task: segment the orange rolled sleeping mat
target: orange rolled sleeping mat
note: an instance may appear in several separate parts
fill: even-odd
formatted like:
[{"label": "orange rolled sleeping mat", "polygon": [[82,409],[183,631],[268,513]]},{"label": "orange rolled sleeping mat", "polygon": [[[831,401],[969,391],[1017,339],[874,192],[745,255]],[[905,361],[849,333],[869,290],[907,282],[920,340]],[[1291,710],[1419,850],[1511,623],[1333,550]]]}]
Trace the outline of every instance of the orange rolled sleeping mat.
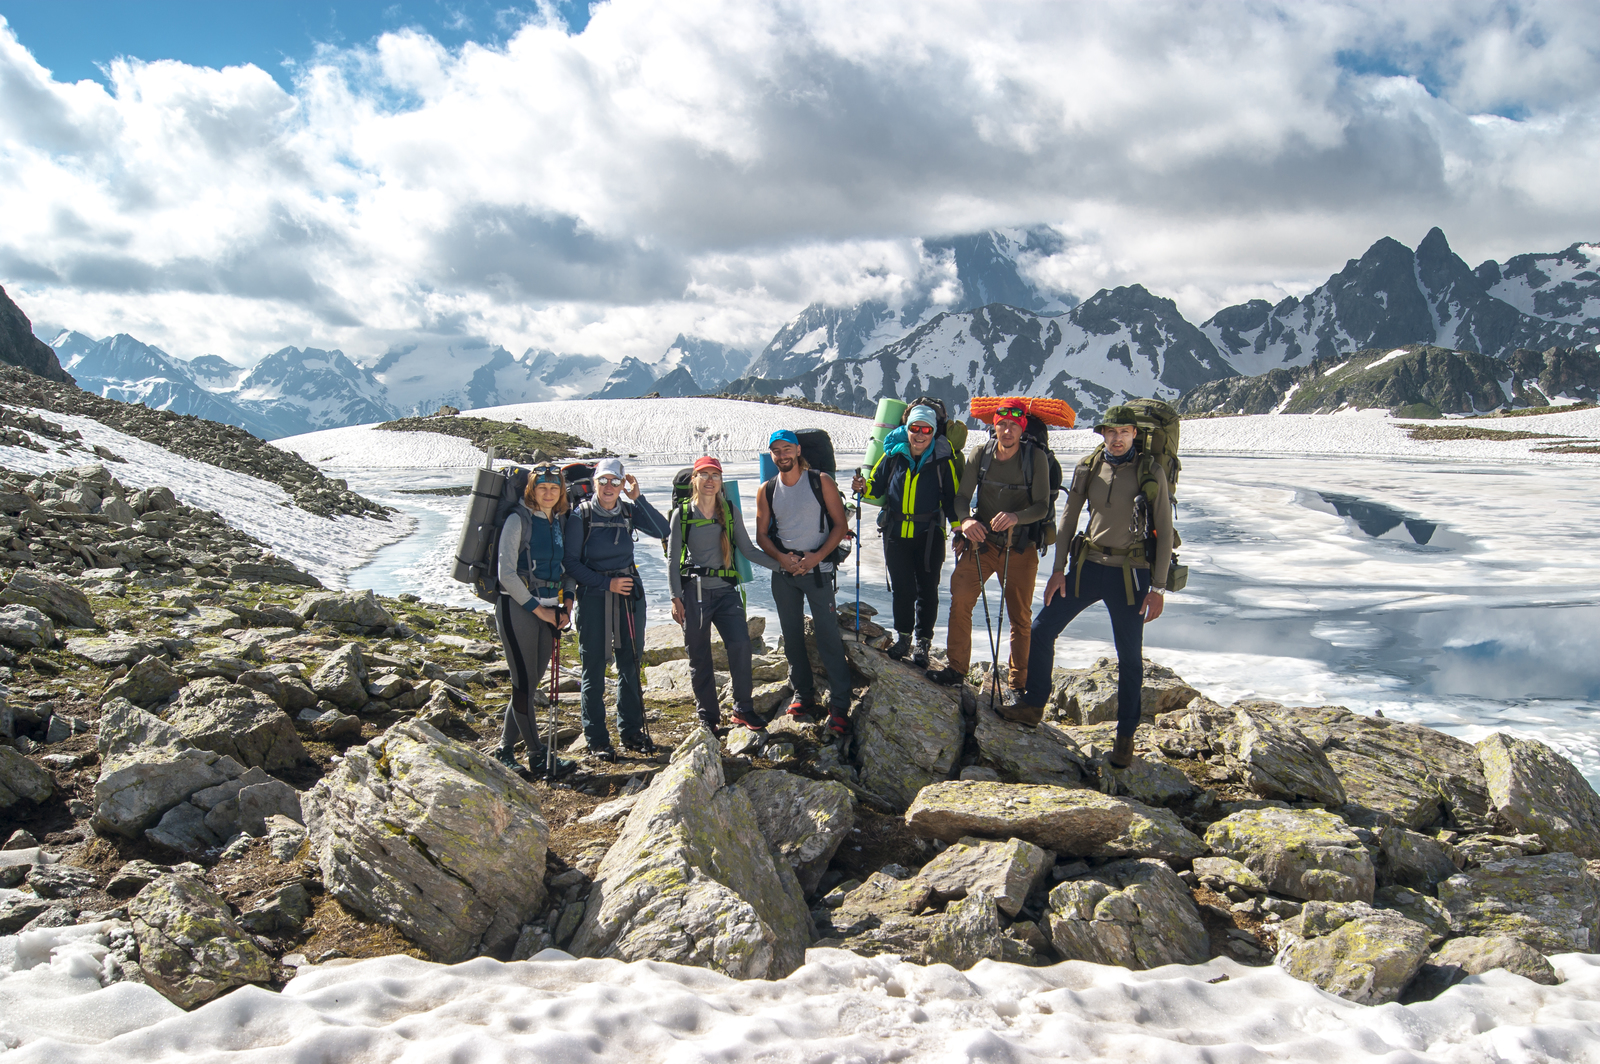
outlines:
[{"label": "orange rolled sleeping mat", "polygon": [[1058,399],[1009,396],[1005,397],[973,397],[969,408],[971,416],[985,423],[992,423],[996,409],[1019,407],[1038,417],[1047,425],[1055,427],[1072,428],[1075,424],[1075,413],[1065,401]]}]

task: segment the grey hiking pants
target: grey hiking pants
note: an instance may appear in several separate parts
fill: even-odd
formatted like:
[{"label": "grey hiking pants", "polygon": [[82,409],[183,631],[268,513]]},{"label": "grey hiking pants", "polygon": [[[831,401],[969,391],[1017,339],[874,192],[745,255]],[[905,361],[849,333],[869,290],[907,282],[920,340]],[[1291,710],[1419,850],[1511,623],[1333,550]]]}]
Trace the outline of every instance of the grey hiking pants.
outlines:
[{"label": "grey hiking pants", "polygon": [[816,638],[816,647],[829,680],[830,708],[842,713],[848,710],[852,693],[849,668],[839,628],[835,600],[835,574],[811,572],[799,577],[776,571],[772,575],[772,593],[784,641],[785,654],[790,667],[790,680],[798,697],[809,703],[816,703],[815,681],[807,652],[804,625],[804,610],[809,606]]}]

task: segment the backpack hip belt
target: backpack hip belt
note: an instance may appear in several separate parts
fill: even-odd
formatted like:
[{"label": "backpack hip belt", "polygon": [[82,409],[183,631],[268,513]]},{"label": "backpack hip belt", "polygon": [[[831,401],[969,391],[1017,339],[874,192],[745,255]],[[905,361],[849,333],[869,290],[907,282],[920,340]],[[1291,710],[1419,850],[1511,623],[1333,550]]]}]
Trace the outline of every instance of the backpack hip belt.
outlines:
[{"label": "backpack hip belt", "polygon": [[1128,605],[1136,605],[1135,586],[1133,575],[1134,560],[1145,560],[1145,546],[1141,544],[1126,548],[1105,547],[1094,543],[1085,536],[1080,536],[1072,561],[1075,572],[1074,593],[1075,597],[1081,596],[1082,566],[1087,554],[1091,551],[1110,558],[1119,558]]}]

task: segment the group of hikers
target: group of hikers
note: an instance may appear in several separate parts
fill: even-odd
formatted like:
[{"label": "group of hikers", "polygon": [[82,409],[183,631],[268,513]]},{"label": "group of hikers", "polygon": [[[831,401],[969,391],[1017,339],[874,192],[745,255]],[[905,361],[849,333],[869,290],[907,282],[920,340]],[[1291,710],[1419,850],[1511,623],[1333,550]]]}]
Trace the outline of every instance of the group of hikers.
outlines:
[{"label": "group of hikers", "polygon": [[[721,461],[708,455],[695,461],[668,515],[656,510],[617,457],[593,465],[592,492],[574,505],[562,467],[534,467],[499,529],[491,594],[512,680],[498,759],[515,768],[514,744],[521,738],[534,774],[557,776],[572,769],[541,737],[535,702],[562,633],[575,619],[579,646],[583,733],[589,757],[617,761],[605,714],[608,666],[616,665],[615,717],[621,747],[642,756],[656,753],[645,723],[641,676],[646,616],[644,590],[634,558],[635,533],[665,541],[673,620],[682,627],[697,714],[707,728],[723,729],[711,632],[721,636],[730,683],[732,726],[760,731],[768,723],[753,706],[752,654],[739,561],[768,570],[794,694],[783,713],[843,737],[851,731],[851,681],[836,599],[839,568],[850,532],[843,495],[831,474],[811,467],[796,431],[778,428],[767,441],[772,474],[758,489],[754,542],[724,485]],[[1141,708],[1143,625],[1159,617],[1174,560],[1171,485],[1164,465],[1141,458],[1141,409],[1113,405],[1094,427],[1104,440],[1064,484],[1045,431],[1029,431],[1031,399],[990,402],[989,437],[963,455],[946,435],[946,419],[934,399],[906,405],[901,423],[883,437],[881,455],[849,482],[853,496],[877,501],[896,634],[886,653],[926,671],[927,679],[949,687],[965,683],[972,664],[974,611],[993,578],[1011,638],[1003,691],[997,661],[989,679],[995,712],[1023,726],[1040,724],[1051,694],[1055,641],[1072,618],[1099,601],[1109,610],[1119,668],[1117,731],[1109,761],[1118,769],[1131,763]],[[937,666],[932,648],[948,534],[954,554],[945,663]],[[1031,612],[1039,561],[1053,544],[1052,567],[1039,614]],[[828,687],[823,705],[807,651],[806,612]],[[1068,501],[1057,528],[1054,522],[1056,492],[1065,487]],[[1086,506],[1088,527],[1076,529]]]}]

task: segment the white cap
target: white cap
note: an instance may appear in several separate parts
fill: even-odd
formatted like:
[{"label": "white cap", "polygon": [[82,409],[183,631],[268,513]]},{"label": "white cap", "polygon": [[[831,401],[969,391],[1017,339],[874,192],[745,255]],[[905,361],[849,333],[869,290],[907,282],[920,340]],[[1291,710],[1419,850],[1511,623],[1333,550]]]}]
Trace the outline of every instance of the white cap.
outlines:
[{"label": "white cap", "polygon": [[624,477],[624,466],[620,458],[611,457],[601,459],[596,463],[594,476],[596,480],[603,476],[613,476],[620,480]]}]

